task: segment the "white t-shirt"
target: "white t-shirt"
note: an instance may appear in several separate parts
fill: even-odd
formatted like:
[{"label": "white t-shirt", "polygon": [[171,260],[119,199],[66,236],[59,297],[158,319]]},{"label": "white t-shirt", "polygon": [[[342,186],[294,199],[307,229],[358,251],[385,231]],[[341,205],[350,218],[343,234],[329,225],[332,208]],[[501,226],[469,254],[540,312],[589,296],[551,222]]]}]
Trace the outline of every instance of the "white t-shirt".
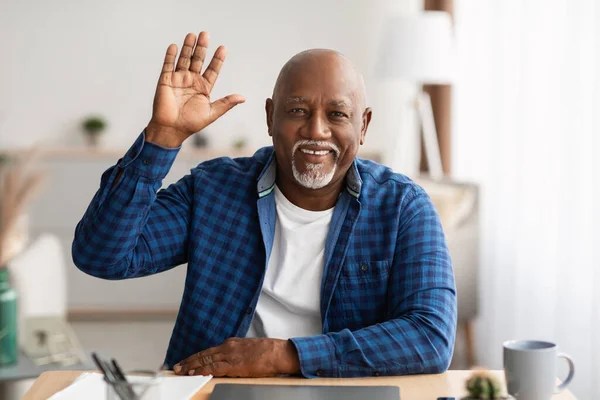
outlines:
[{"label": "white t-shirt", "polygon": [[320,291],[324,262],[325,242],[334,208],[323,211],[309,211],[296,206],[287,199],[276,186],[274,193],[277,214],[273,246],[261,292],[247,337],[263,337],[284,339],[321,334],[322,330],[320,307]]}]

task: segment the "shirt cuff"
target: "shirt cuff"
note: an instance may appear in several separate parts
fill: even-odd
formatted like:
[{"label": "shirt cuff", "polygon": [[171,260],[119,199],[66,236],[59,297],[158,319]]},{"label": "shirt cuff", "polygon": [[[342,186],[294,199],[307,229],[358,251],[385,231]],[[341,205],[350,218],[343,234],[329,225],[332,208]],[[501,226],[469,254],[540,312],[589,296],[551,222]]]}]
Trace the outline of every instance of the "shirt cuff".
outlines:
[{"label": "shirt cuff", "polygon": [[181,146],[177,148],[165,148],[156,144],[145,141],[145,129],[138,137],[134,143],[124,156],[117,164],[120,168],[127,169],[135,169],[140,175],[152,180],[160,180],[164,179],[170,170],[175,159],[181,148]]},{"label": "shirt cuff", "polygon": [[316,336],[302,337],[290,339],[295,346],[299,357],[301,373],[305,378],[328,377],[339,377],[339,372],[336,366],[335,347],[332,339],[326,335],[318,335]]}]

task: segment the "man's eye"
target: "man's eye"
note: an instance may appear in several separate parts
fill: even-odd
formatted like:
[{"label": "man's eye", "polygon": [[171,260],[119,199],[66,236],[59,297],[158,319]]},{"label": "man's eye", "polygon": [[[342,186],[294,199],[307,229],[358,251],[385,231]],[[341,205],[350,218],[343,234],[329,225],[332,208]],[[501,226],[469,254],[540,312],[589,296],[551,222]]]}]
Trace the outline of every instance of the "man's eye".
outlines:
[{"label": "man's eye", "polygon": [[302,114],[306,112],[307,111],[301,108],[294,108],[290,110],[289,113],[294,114]]},{"label": "man's eye", "polygon": [[339,118],[346,118],[347,116],[347,114],[337,111],[335,111],[330,114],[333,116]]}]

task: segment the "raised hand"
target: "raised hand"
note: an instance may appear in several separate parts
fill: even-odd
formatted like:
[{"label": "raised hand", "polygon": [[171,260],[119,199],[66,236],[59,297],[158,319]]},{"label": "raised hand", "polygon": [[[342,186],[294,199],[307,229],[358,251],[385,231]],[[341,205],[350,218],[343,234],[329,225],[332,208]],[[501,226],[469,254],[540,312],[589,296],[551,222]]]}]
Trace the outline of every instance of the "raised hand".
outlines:
[{"label": "raised hand", "polygon": [[211,102],[210,95],[226,56],[226,50],[225,46],[219,46],[205,71],[201,74],[202,69],[209,42],[209,36],[207,32],[201,32],[196,42],[196,35],[192,33],[187,34],[176,65],[177,47],[174,43],[168,47],[154,98],[152,118],[146,130],[146,141],[155,143],[165,147],[178,147],[191,135],[205,128],[236,105],[245,102],[244,96],[233,94]]}]

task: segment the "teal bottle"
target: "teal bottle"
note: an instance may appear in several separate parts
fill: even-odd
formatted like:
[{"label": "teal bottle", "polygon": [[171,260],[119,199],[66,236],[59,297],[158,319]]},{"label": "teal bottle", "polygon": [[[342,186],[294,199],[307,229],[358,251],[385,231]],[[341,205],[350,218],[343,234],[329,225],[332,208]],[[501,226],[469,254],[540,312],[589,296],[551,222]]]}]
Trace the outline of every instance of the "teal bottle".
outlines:
[{"label": "teal bottle", "polygon": [[17,293],[10,285],[8,268],[0,267],[0,366],[8,365],[16,363],[18,359],[17,316]]}]

